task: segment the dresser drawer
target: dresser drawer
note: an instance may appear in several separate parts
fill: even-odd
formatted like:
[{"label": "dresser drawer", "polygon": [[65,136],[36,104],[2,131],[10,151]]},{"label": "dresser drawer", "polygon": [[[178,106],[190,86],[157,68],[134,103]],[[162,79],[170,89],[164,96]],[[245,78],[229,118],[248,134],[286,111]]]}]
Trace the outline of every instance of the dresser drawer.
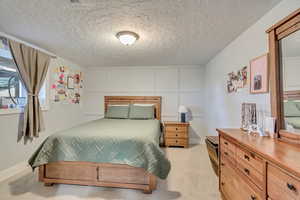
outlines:
[{"label": "dresser drawer", "polygon": [[282,170],[278,168],[271,165],[268,165],[267,170],[267,177],[268,193],[269,197],[275,200],[285,200],[289,199],[293,200],[300,199],[300,180],[296,178]]},{"label": "dresser drawer", "polygon": [[235,176],[235,175],[234,171],[230,170],[231,166],[230,167],[229,162],[226,162],[226,159],[222,159],[221,167],[220,184],[220,189],[222,192],[224,196],[225,194],[226,199],[234,200],[238,200],[240,199],[239,195],[240,194],[235,191],[236,189],[236,187],[234,187],[234,181],[233,176]]},{"label": "dresser drawer", "polygon": [[254,185],[250,185],[241,177],[242,175],[236,171],[235,171],[233,166],[228,162],[226,158],[221,158],[221,168],[220,187],[222,192],[228,200],[263,200],[262,196],[262,191],[261,191]]},{"label": "dresser drawer", "polygon": [[222,137],[220,139],[220,143],[221,149],[225,149],[224,148],[233,152],[234,154],[236,150],[236,149],[235,145]]},{"label": "dresser drawer", "polygon": [[187,132],[187,127],[181,126],[174,126],[176,125],[173,126],[169,125],[165,127],[166,132],[177,132],[178,133],[183,132]]},{"label": "dresser drawer", "polygon": [[227,159],[233,164],[235,165],[236,163],[236,159],[235,152],[232,151],[225,148],[222,148],[221,146],[220,153],[221,151],[221,156],[222,156]]},{"label": "dresser drawer", "polygon": [[255,154],[250,152],[246,150],[240,149],[242,148],[237,148],[236,152],[237,158],[238,159],[241,161],[243,161],[248,165],[252,166],[254,168],[260,173],[262,174],[263,172],[263,160]]},{"label": "dresser drawer", "polygon": [[237,160],[237,167],[240,171],[243,174],[251,180],[258,188],[262,190],[263,188],[263,177],[264,177],[262,173],[258,172],[257,170],[247,163],[243,161],[239,158]]},{"label": "dresser drawer", "polygon": [[188,140],[186,139],[178,139],[170,138],[166,138],[165,140],[166,146],[187,146],[188,142]]},{"label": "dresser drawer", "polygon": [[166,131],[165,133],[165,137],[172,138],[188,138],[187,132],[182,132],[170,131]]}]

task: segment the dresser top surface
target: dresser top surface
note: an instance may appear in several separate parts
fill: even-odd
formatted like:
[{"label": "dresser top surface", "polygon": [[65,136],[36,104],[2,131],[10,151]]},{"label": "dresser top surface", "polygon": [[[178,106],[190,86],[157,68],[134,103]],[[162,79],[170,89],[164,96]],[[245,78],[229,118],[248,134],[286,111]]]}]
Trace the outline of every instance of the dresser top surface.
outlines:
[{"label": "dresser top surface", "polygon": [[166,125],[175,125],[188,126],[189,124],[189,122],[185,122],[173,121],[164,121],[163,124]]},{"label": "dresser top surface", "polygon": [[266,159],[290,171],[296,175],[300,177],[300,146],[297,146],[282,142],[276,139],[268,137],[261,137],[257,135],[251,135],[246,132],[239,129],[216,129],[221,134],[237,143],[238,143],[252,151],[260,155]]}]

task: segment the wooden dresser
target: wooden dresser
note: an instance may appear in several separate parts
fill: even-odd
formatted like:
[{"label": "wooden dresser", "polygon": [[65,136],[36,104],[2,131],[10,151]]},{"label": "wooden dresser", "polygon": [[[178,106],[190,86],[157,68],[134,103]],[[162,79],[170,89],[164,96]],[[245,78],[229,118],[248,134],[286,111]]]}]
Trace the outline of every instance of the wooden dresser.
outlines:
[{"label": "wooden dresser", "polygon": [[239,129],[218,129],[220,146],[219,151],[219,161],[220,165],[219,172],[219,186],[223,199],[230,200],[300,200],[300,147],[286,143],[267,137],[261,137],[248,134]]},{"label": "wooden dresser", "polygon": [[165,145],[166,147],[173,146],[182,146],[186,148],[189,146],[189,135],[188,133],[189,123],[185,123],[173,121],[166,121],[163,123],[164,127],[164,137]]}]

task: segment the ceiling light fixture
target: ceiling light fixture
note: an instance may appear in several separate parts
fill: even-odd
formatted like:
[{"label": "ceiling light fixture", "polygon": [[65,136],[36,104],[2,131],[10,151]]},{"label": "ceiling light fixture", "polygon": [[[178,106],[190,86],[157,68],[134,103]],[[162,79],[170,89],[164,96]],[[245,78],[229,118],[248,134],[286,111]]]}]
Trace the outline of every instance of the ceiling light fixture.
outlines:
[{"label": "ceiling light fixture", "polygon": [[128,46],[133,44],[139,39],[139,35],[133,32],[129,31],[121,31],[116,34],[116,36],[120,41],[123,44]]}]

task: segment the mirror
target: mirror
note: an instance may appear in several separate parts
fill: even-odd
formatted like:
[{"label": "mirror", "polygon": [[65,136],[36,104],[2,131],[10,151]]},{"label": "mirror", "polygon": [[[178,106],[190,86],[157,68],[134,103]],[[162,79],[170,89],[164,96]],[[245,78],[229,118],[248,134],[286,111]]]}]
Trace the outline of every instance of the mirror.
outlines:
[{"label": "mirror", "polygon": [[282,129],[283,129],[289,132],[296,133],[300,135],[300,31],[297,31],[280,40],[279,42],[280,62],[280,70],[282,87],[281,100],[283,110],[282,117],[283,118]]}]

